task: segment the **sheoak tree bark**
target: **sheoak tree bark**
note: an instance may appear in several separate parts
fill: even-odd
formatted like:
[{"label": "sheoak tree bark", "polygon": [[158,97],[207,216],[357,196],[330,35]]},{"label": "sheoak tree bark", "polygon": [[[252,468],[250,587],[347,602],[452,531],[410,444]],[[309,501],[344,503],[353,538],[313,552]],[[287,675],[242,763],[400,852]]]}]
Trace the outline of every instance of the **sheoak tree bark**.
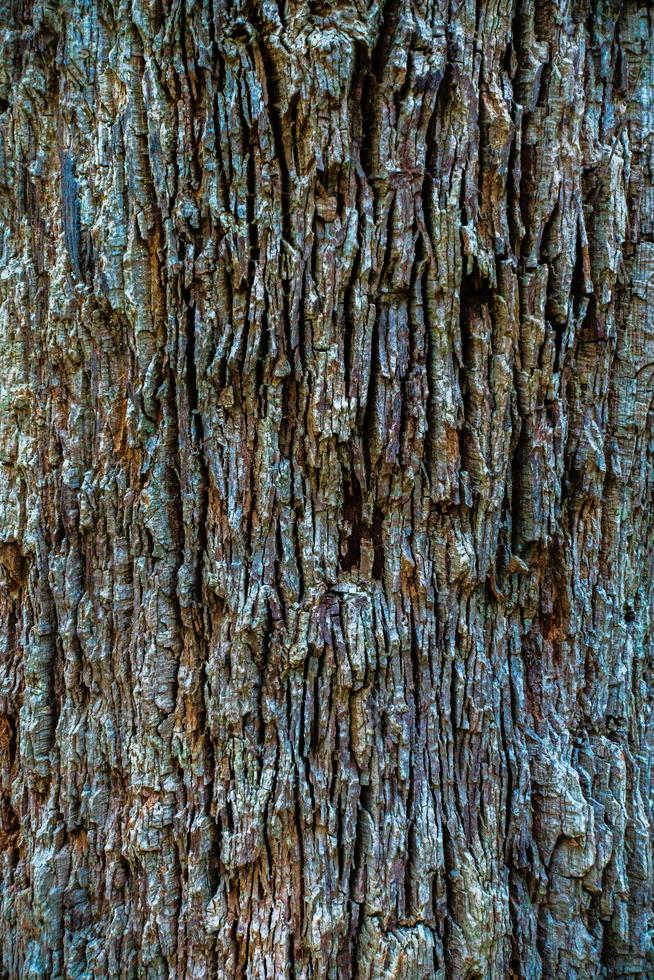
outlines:
[{"label": "sheoak tree bark", "polygon": [[0,964],[3,977],[494,978],[652,977],[652,654],[654,430],[654,76],[652,7],[643,0],[230,0],[3,0],[0,4],[0,868]]}]

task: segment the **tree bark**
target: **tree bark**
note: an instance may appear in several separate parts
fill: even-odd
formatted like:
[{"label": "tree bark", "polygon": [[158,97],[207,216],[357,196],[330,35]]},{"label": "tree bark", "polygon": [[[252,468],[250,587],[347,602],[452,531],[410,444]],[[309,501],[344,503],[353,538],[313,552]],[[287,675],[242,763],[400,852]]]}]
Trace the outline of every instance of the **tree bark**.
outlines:
[{"label": "tree bark", "polygon": [[563,978],[652,976],[652,657],[654,430],[654,76],[652,7],[643,0],[382,0],[213,0],[3,0],[0,4],[0,606],[0,957],[2,976],[26,978]]}]

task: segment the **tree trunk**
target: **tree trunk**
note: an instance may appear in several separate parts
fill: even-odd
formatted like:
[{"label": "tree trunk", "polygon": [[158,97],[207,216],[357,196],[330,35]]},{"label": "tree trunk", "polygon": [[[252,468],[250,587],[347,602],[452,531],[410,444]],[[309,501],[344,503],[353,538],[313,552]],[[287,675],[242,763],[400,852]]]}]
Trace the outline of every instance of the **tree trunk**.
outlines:
[{"label": "tree trunk", "polygon": [[652,9],[644,0],[389,0],[366,8],[352,0],[120,0],[3,0],[0,4],[0,401],[0,819],[2,976],[26,978],[548,978],[652,976],[652,614],[654,558],[654,77]]}]

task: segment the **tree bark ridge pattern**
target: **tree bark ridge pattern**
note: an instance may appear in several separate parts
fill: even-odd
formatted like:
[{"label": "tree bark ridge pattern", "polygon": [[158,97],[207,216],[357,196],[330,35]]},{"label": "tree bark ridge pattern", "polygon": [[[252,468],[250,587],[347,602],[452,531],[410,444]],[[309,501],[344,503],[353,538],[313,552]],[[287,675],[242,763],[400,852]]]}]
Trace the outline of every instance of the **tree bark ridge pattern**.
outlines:
[{"label": "tree bark ridge pattern", "polygon": [[283,0],[38,0],[1,0],[0,22],[0,971],[5,977],[532,978],[652,976],[652,700],[654,297],[654,75],[652,7],[636,0]]}]

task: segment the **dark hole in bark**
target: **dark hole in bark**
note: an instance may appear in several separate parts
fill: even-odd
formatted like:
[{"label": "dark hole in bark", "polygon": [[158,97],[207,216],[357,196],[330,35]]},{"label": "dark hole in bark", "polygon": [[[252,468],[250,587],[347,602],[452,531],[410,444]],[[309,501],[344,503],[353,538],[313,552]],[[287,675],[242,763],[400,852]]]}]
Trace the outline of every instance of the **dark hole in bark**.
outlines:
[{"label": "dark hole in bark", "polygon": [[355,474],[351,472],[345,483],[344,491],[343,522],[344,528],[341,539],[341,567],[343,571],[349,571],[357,567],[359,563],[362,539],[365,533],[365,527],[362,521],[362,498],[360,484]]}]

